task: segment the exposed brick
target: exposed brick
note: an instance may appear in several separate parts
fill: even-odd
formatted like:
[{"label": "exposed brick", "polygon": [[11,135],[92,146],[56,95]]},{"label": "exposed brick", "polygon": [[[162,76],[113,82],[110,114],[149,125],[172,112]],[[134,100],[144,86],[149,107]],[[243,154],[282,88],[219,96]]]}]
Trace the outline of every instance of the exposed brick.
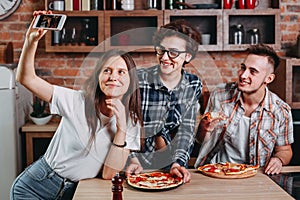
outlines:
[{"label": "exposed brick", "polygon": [[296,6],[298,5],[287,5],[287,11],[290,12],[300,12],[300,5]]},{"label": "exposed brick", "polygon": [[71,69],[54,69],[53,71],[53,75],[56,76],[66,76],[64,77],[72,76],[76,76],[78,75],[80,71],[79,70]]}]

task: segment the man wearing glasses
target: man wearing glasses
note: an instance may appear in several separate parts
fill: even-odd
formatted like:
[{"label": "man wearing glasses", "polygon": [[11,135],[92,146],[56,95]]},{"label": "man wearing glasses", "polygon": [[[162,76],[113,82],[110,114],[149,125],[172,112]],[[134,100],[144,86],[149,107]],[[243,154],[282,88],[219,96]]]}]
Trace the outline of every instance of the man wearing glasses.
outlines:
[{"label": "man wearing glasses", "polygon": [[198,46],[201,41],[199,31],[183,20],[178,20],[161,27],[154,36],[153,42],[159,65],[145,69],[140,69],[138,73],[139,77],[139,82],[142,100],[142,106],[145,134],[141,153],[132,153],[130,163],[127,169],[127,174],[140,173],[144,168],[151,169],[168,169],[171,173],[183,178],[184,182],[189,182],[191,176],[187,169],[187,164],[193,147],[194,139],[194,131],[196,116],[198,109],[198,101],[201,94],[202,84],[199,78],[195,75],[187,73],[183,67],[192,60],[198,51]]}]

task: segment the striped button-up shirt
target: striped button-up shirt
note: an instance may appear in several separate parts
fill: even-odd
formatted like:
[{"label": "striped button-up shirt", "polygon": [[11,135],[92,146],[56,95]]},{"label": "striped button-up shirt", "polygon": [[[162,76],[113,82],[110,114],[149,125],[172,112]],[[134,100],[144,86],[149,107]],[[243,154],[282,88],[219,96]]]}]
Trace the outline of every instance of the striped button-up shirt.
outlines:
[{"label": "striped button-up shirt", "polygon": [[[270,91],[266,87],[266,93],[264,99],[258,107],[252,113],[250,117],[250,123],[248,143],[249,147],[248,155],[248,159],[243,162],[255,165],[265,166],[272,155],[275,146],[283,146],[288,145],[294,142],[293,133],[293,125],[291,111],[290,107],[275,94]],[[220,145],[222,145],[223,139],[219,142],[216,142],[224,129],[225,133],[224,136],[227,142],[230,142],[230,138],[238,138],[240,134],[236,131],[240,120],[245,112],[240,100],[241,100],[241,93],[237,88],[237,83],[230,83],[219,87],[211,94],[206,111],[219,112],[223,114],[227,119],[219,122],[219,123],[212,133],[210,139],[201,145],[197,161],[196,162],[195,167],[203,163],[209,163],[216,152],[221,149]],[[219,147],[215,145],[219,143]]]}]

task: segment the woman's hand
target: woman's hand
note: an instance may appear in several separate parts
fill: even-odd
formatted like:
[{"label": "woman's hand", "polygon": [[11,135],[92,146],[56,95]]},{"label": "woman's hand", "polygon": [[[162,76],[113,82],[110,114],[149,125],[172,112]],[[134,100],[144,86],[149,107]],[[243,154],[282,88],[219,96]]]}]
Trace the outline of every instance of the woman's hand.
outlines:
[{"label": "woman's hand", "polygon": [[46,34],[47,30],[41,29],[43,28],[35,29],[33,27],[34,22],[36,19],[37,15],[46,14],[52,14],[52,11],[34,11],[33,13],[33,17],[34,17],[28,29],[26,34],[26,38],[30,43],[37,42]]},{"label": "woman's hand", "polygon": [[108,108],[112,110],[112,111],[116,116],[117,124],[117,128],[118,130],[123,132],[126,133],[127,126],[126,123],[126,115],[125,108],[121,100],[117,99],[106,99],[106,104]]}]

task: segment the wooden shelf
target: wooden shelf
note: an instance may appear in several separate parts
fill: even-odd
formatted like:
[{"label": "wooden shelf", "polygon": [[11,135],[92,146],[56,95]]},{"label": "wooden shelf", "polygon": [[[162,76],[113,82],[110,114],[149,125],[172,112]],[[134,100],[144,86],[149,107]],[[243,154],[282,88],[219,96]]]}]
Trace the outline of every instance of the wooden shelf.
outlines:
[{"label": "wooden shelf", "polygon": [[223,32],[224,40],[223,38],[224,43],[223,50],[226,51],[234,51],[245,50],[250,44],[246,44],[238,45],[230,44],[230,29],[233,25],[242,24],[244,28],[244,36],[246,36],[248,30],[256,28],[260,29],[261,42],[268,44],[275,49],[280,49],[280,28],[278,25],[280,21],[280,9],[255,9],[251,10],[247,9],[241,10],[237,9],[235,10],[224,10],[223,13],[224,34]]},{"label": "wooden shelf", "polygon": [[172,21],[179,19],[184,19],[188,21],[192,24],[202,33],[209,33],[211,36],[211,44],[209,45],[200,45],[199,50],[200,51],[221,51],[222,49],[223,28],[222,21],[223,20],[222,15],[222,10],[218,9],[211,9],[207,10],[203,9],[192,9],[190,10],[165,10],[164,13],[164,24],[166,24]]},{"label": "wooden shelf", "polygon": [[288,58],[284,57],[286,58],[281,58],[281,61],[279,67],[276,72],[276,77],[274,81],[269,86],[270,90],[274,92],[294,109],[300,109],[300,59],[294,58]]},{"label": "wooden shelf", "polygon": [[[96,44],[92,46],[82,45],[61,45],[53,44],[53,32],[46,33],[46,52],[96,52],[102,52],[112,48],[118,48],[126,51],[147,52],[153,52],[152,37],[157,28],[174,20],[183,18],[187,20],[198,28],[201,33],[207,33],[211,34],[211,45],[199,45],[199,51],[243,51],[250,45],[246,44],[236,45],[229,43],[230,33],[230,26],[238,24],[242,24],[246,35],[247,30],[255,28],[259,29],[261,34],[262,42],[270,45],[276,49],[280,49],[281,45],[280,40],[280,17],[279,0],[274,1],[275,6],[268,1],[260,2],[257,8],[253,9],[181,9],[183,10],[176,9],[170,10],[166,9],[166,0],[159,1],[160,10],[141,10],[146,9],[144,3],[138,2],[136,6],[136,10],[129,11],[119,10],[75,11],[53,11],[56,13],[65,13],[68,17],[65,27],[68,32],[75,26],[79,33],[81,30],[80,24],[83,19],[90,19],[93,23],[93,28],[96,33]],[[46,5],[53,0],[44,0]]]},{"label": "wooden shelf", "polygon": [[[66,33],[67,43],[63,43],[59,45],[58,44],[54,45],[52,41],[53,41],[53,36],[54,32],[52,31],[47,32],[46,37],[46,52],[89,52],[96,51],[100,52],[104,51],[104,46],[99,45],[104,39],[104,29],[102,28],[104,23],[104,11],[75,11],[61,12],[55,11],[55,13],[66,14],[68,17],[64,27]],[[91,46],[78,44],[81,43],[80,38],[83,28],[83,22],[85,18],[90,20],[91,29],[95,32],[96,44]],[[68,42],[70,40],[72,28],[76,28],[76,45],[72,45],[71,42]],[[62,31],[59,32],[62,34]]]},{"label": "wooden shelf", "polygon": [[105,33],[104,37],[109,39],[105,43],[105,49],[120,48],[128,50],[139,51],[153,51],[152,39],[153,35],[157,28],[163,25],[163,11],[159,10],[136,10],[134,11],[105,11],[105,28],[104,26]]}]

